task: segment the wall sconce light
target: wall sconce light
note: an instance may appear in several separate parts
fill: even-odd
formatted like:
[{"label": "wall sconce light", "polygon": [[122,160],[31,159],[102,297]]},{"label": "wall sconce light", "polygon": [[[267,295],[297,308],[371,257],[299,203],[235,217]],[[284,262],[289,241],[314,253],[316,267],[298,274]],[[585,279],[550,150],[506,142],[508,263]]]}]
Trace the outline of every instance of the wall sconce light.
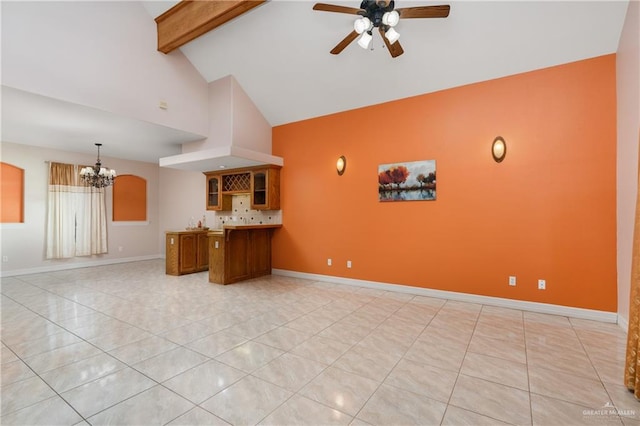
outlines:
[{"label": "wall sconce light", "polygon": [[506,151],[507,149],[505,140],[501,136],[497,136],[492,143],[491,152],[494,160],[499,163],[503,161],[506,155]]},{"label": "wall sconce light", "polygon": [[343,155],[339,157],[336,163],[336,169],[339,176],[340,174],[340,176],[344,174],[346,167],[346,159],[344,155]]}]

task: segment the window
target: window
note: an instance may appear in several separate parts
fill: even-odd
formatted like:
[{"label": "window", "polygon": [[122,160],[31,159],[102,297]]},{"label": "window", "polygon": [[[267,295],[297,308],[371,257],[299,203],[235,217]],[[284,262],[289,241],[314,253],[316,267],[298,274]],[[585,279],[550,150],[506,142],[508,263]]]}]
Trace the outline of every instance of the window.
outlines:
[{"label": "window", "polygon": [[72,164],[49,162],[46,237],[46,259],[57,259],[108,253],[105,193],[104,188],[95,188],[84,184],[78,185],[78,167]]},{"label": "window", "polygon": [[147,221],[147,207],[146,179],[133,175],[119,175],[116,179],[113,188],[113,221]]},{"label": "window", "polygon": [[0,162],[0,223],[24,223],[24,170],[8,163]]}]

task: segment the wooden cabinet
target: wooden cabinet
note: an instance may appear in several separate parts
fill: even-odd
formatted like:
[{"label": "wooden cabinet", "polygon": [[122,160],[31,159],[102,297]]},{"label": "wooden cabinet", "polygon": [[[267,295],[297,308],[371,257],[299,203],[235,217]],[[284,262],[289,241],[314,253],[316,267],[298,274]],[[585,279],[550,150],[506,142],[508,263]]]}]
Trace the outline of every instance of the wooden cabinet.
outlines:
[{"label": "wooden cabinet", "polygon": [[227,231],[227,236],[225,244],[228,255],[225,262],[225,274],[229,282],[239,281],[251,278],[251,260],[249,254],[251,243],[250,238],[252,231]]},{"label": "wooden cabinet", "polygon": [[251,171],[251,208],[257,210],[276,210],[280,209],[280,169],[275,167],[270,167]]},{"label": "wooden cabinet", "polygon": [[197,232],[197,242],[196,265],[196,271],[204,271],[208,270],[209,261],[208,244],[208,239],[207,232]]},{"label": "wooden cabinet", "polygon": [[249,258],[251,259],[250,266],[250,272],[252,276],[259,276],[271,274],[271,229],[257,229],[251,231],[249,238],[250,245],[249,246],[250,253]]},{"label": "wooden cabinet", "polygon": [[223,194],[222,187],[222,175],[216,174],[206,174],[206,210],[231,210],[231,202],[232,200],[230,195]]},{"label": "wooden cabinet", "polygon": [[250,194],[251,209],[262,210],[280,210],[280,166],[261,166],[256,167],[231,170],[224,172],[206,172],[206,210],[228,211],[232,209],[232,195],[237,194]]},{"label": "wooden cabinet", "polygon": [[209,253],[210,257],[209,264],[209,281],[213,283],[228,284],[264,275],[271,274],[271,235],[274,229],[282,225],[257,225],[255,226],[238,226],[231,229],[227,228],[221,231],[211,232],[209,236]]},{"label": "wooden cabinet", "polygon": [[197,272],[206,271],[209,265],[208,242],[207,231],[203,230],[197,230],[193,231],[171,231],[166,233],[166,274],[171,275],[180,275]]}]

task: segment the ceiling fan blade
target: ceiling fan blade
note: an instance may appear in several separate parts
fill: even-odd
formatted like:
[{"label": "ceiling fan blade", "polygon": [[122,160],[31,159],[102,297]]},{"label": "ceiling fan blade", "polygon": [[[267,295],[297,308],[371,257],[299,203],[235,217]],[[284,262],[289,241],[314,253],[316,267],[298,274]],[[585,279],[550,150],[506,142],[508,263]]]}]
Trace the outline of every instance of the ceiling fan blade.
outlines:
[{"label": "ceiling fan blade", "polygon": [[404,8],[400,8],[396,9],[400,15],[400,19],[413,18],[444,18],[448,17],[450,10],[450,5],[440,5],[436,6],[421,6]]},{"label": "ceiling fan blade", "polygon": [[342,52],[351,42],[357,38],[359,34],[358,34],[355,30],[350,33],[331,50],[330,53],[336,55]]},{"label": "ceiling fan blade", "polygon": [[322,3],[318,3],[313,6],[313,10],[342,13],[353,14],[358,14],[361,9],[336,5]]},{"label": "ceiling fan blade", "polygon": [[394,42],[396,43],[391,44],[385,35],[385,30],[382,25],[381,27],[380,25],[379,30],[379,31],[389,52],[393,58],[394,58],[401,55],[405,52],[404,51],[399,41]]}]

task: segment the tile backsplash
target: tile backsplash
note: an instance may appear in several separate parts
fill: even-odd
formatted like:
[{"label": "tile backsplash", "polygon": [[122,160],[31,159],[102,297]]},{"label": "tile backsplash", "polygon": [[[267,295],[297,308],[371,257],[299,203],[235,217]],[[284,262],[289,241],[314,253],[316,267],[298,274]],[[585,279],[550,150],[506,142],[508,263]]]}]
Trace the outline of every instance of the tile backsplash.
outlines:
[{"label": "tile backsplash", "polygon": [[235,225],[242,224],[252,225],[259,224],[282,224],[282,210],[255,210],[251,209],[250,194],[240,194],[232,196],[232,207],[231,211],[225,211],[207,212],[207,226],[213,229],[217,229],[221,228],[226,224],[231,224]]}]

